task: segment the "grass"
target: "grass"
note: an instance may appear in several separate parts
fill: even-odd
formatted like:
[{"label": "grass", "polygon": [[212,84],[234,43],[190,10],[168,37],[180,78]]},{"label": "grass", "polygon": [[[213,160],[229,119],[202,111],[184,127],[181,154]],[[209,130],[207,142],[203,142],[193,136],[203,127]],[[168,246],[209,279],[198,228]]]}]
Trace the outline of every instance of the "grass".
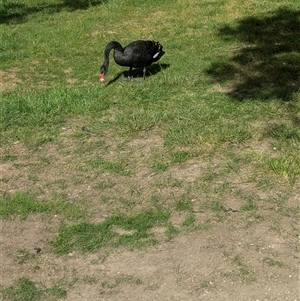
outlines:
[{"label": "grass", "polygon": [[[170,214],[163,210],[160,209],[156,211],[148,211],[129,216],[126,216],[122,214],[114,214],[101,223],[95,224],[84,222],[75,225],[67,226],[62,226],[59,231],[58,235],[52,243],[52,244],[56,253],[68,253],[74,250],[87,251],[95,251],[104,246],[112,244],[116,247],[123,245],[133,248],[139,248],[157,243],[157,241],[149,231],[152,227],[159,225],[163,225],[168,221]],[[119,234],[113,230],[113,226],[129,231],[131,233]]]},{"label": "grass", "polygon": [[264,257],[266,258],[263,258],[263,262],[269,266],[282,267],[284,266],[284,263],[281,262],[268,257]]},{"label": "grass", "polygon": [[38,200],[28,193],[24,192],[17,192],[16,194],[3,196],[0,200],[0,217],[6,219],[13,215],[18,215],[22,219],[26,219],[29,214],[43,213],[51,215],[61,214],[70,219],[78,219],[84,215],[84,211],[77,206],[60,199],[52,201],[44,201]]},{"label": "grass", "polygon": [[21,248],[23,249],[18,249],[16,253],[17,253],[17,262],[20,264],[22,264],[29,260],[33,259],[34,258],[34,254],[31,254],[28,250]]},{"label": "grass", "polygon": [[123,175],[130,175],[130,171],[127,171],[125,170],[126,164],[125,162],[117,163],[119,162],[111,162],[99,159],[95,160],[92,160],[87,162],[87,164],[93,168],[98,168],[100,167],[104,169],[105,170],[111,171],[118,174]]},{"label": "grass", "polygon": [[130,275],[121,275],[112,281],[104,281],[101,283],[101,287],[104,289],[110,288],[108,289],[113,289],[125,283],[126,284],[135,285],[139,285],[143,282],[138,278],[134,277]]},{"label": "grass", "polygon": [[[245,264],[243,259],[238,255],[236,255],[232,258],[230,258],[230,259],[235,266],[235,269],[231,271],[227,272],[226,272],[224,276],[232,279],[238,279],[243,282],[248,283],[255,281],[256,281],[256,276],[255,271],[250,269],[248,265]],[[229,254],[223,254],[226,256]]]},{"label": "grass", "polygon": [[[1,48],[1,112],[0,116],[1,136],[1,162],[4,171],[1,180],[0,218],[7,220],[18,215],[24,224],[30,214],[61,215],[62,223],[51,243],[51,251],[57,256],[74,252],[94,252],[122,247],[139,249],[173,239],[182,232],[208,230],[241,214],[247,228],[254,221],[269,220],[276,229],[283,218],[296,218],[298,210],[289,203],[299,189],[300,170],[299,149],[300,140],[299,43],[299,0],[271,1],[252,0],[242,4],[237,1],[160,1],[159,6],[153,1],[131,0],[127,1],[113,0],[102,1],[32,0],[25,1],[7,0],[0,3]],[[99,67],[102,63],[104,46],[113,39],[125,44],[138,39],[152,39],[160,41],[166,53],[160,61],[149,68],[144,83],[137,83],[142,70],[135,71],[133,82],[122,82],[128,70],[111,61],[105,85],[98,82]],[[64,290],[50,291],[23,277],[12,286],[6,287],[2,293],[7,300],[46,300],[44,293],[64,296]],[[248,280],[255,278],[250,267],[235,258],[236,270],[229,277]],[[20,247],[20,260],[29,263],[37,259]],[[282,262],[265,257],[263,261],[268,267],[279,267]],[[233,214],[221,211],[223,206],[239,210]],[[263,214],[266,202],[270,207],[273,215]],[[103,287],[120,285],[113,282],[103,282]],[[120,279],[130,283],[139,278]],[[199,217],[199,213],[207,215],[205,219]]]},{"label": "grass", "polygon": [[52,287],[48,288],[41,287],[33,282],[26,278],[21,278],[16,284],[8,287],[4,289],[3,293],[3,297],[7,300],[20,301],[36,301],[40,300],[44,298],[53,298],[57,299],[64,298],[67,294],[65,290],[56,285]]}]

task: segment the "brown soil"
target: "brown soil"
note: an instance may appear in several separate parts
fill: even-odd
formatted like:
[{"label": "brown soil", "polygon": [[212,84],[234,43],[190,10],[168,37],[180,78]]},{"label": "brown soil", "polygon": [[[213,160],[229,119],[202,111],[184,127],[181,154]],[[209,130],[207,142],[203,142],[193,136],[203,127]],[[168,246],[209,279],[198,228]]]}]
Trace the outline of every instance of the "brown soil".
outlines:
[{"label": "brown soil", "polygon": [[[280,184],[277,191],[261,191],[246,179],[252,176],[248,168],[225,179],[232,183],[232,194],[218,195],[224,207],[236,210],[223,213],[221,219],[211,210],[196,210],[209,201],[209,193],[195,189],[191,196],[197,222],[202,223],[209,220],[211,226],[208,230],[184,231],[168,242],[161,227],[152,229],[160,244],[141,250],[104,248],[88,254],[75,251],[64,256],[53,255],[48,242],[55,237],[63,217],[32,214],[23,220],[16,216],[1,222],[1,257],[2,269],[1,284],[2,288],[12,285],[20,278],[24,277],[48,287],[58,284],[67,289],[67,301],[99,300],[176,300],[180,301],[253,300],[299,300],[299,262],[298,219],[293,215],[288,215],[289,209],[296,210],[300,198],[298,181],[284,203],[285,214],[279,211],[284,208],[268,200],[280,192]],[[163,140],[157,135],[147,134],[130,142],[108,138],[104,133],[101,137],[93,136],[76,142],[70,138],[80,128],[66,127],[56,145],[47,145],[31,151],[20,143],[1,149],[1,154],[15,154],[17,159],[0,164],[1,190],[6,193],[32,190],[40,199],[51,199],[54,193],[64,193],[70,202],[85,201],[90,209],[90,221],[101,222],[117,206],[121,211],[138,210],[150,206],[147,202],[152,195],[170,205],[188,187],[197,187],[198,180],[210,169],[219,170],[224,163],[221,158],[212,162],[202,158],[193,158],[180,165],[174,165],[162,173],[154,173],[148,163],[152,157],[164,152]],[[108,160],[125,158],[124,166],[135,173],[131,176],[121,176],[104,171],[101,175],[92,170],[86,171],[81,168],[86,166],[81,156],[95,158],[95,150],[99,156]],[[254,214],[240,210],[241,202],[233,192],[238,189],[245,194],[257,194],[259,200]],[[170,220],[174,226],[180,226],[185,217],[185,212],[174,211]],[[134,208],[123,207],[119,200],[121,196],[136,201]],[[102,151],[93,149],[94,143],[104,139],[105,147]],[[95,187],[102,182],[112,184],[100,193]],[[99,203],[99,197],[109,198],[110,202]],[[180,182],[181,186],[171,185],[174,181]],[[264,144],[262,151],[271,151]],[[251,145],[244,147],[254,149],[259,147]],[[28,258],[19,250],[26,250]],[[40,248],[41,252],[37,253],[35,248]]]},{"label": "brown soil", "polygon": [[13,68],[7,72],[5,72],[0,70],[0,92],[4,92],[5,91],[14,89],[18,84],[22,82],[17,76],[17,75],[19,71],[17,68]]}]

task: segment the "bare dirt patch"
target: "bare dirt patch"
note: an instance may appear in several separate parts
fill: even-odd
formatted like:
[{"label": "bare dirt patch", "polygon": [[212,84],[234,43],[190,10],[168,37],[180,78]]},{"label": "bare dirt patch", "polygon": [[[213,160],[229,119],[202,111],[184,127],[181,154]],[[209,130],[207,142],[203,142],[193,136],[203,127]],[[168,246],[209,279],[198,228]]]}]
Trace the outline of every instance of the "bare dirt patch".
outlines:
[{"label": "bare dirt patch", "polygon": [[17,85],[22,82],[21,79],[18,78],[16,74],[20,71],[18,70],[20,69],[14,68],[7,71],[1,71],[0,69],[0,92],[3,92],[7,90],[11,90],[15,88],[16,88]]},{"label": "bare dirt patch", "polygon": [[[56,143],[30,150],[18,143],[1,150],[1,155],[9,155],[13,159],[1,162],[1,190],[8,195],[17,191],[32,191],[36,197],[48,201],[61,197],[67,202],[80,203],[86,207],[88,222],[101,223],[114,209],[129,214],[151,208],[153,204],[167,207],[171,213],[169,221],[179,232],[171,238],[167,236],[165,227],[153,227],[151,231],[160,244],[140,250],[121,248],[104,247],[92,253],[82,253],[76,250],[64,255],[55,255],[49,242],[56,236],[60,223],[65,221],[63,217],[38,214],[30,215],[23,221],[16,217],[1,222],[2,268],[1,288],[13,285],[19,278],[24,277],[48,287],[58,284],[68,291],[66,300],[233,300],[299,300],[299,270],[298,213],[299,185],[298,181],[288,193],[280,185],[274,191],[260,190],[251,179],[251,168],[229,171],[227,162],[220,158],[212,162],[200,157],[190,159],[182,164],[173,164],[163,172],[153,172],[152,165],[157,153],[165,153],[162,137],[151,132],[131,141],[120,138],[116,139],[106,133],[88,136],[81,132],[81,128],[69,126],[63,129],[60,137]],[[266,153],[271,151],[268,145],[251,145],[244,146],[243,151],[253,150]],[[120,170],[111,169],[101,162],[122,163]],[[176,209],[176,204],[180,201],[187,203],[192,209]],[[129,234],[133,232],[116,227],[115,231],[120,234]],[[192,227],[184,224],[191,215],[195,220]],[[222,211],[220,204],[227,208],[231,208],[235,211]]]},{"label": "bare dirt patch", "polygon": [[[5,281],[1,285],[10,284],[21,276],[28,277],[34,281],[41,281],[47,285],[60,281],[72,282],[72,278],[76,278],[69,292],[66,300],[96,300],[100,298],[107,300],[188,300],[241,300],[298,300],[298,258],[293,241],[288,241],[270,230],[270,222],[263,223],[248,230],[236,229],[232,231],[230,224],[215,227],[211,231],[180,235],[172,241],[163,243],[158,246],[141,251],[131,251],[123,249],[111,251],[107,258],[103,257],[103,251],[88,255],[70,254],[63,258],[57,257],[47,252],[47,247],[38,255],[26,263],[18,264],[14,255],[17,247],[27,248],[32,251],[35,244],[43,245],[45,241],[38,232],[46,233],[30,221],[19,224],[24,230],[18,229],[18,222],[13,229],[5,224],[3,244],[7,247],[3,250],[10,255],[5,257],[4,276]],[[32,266],[33,261],[40,268],[35,270]],[[14,242],[7,239],[13,232]],[[33,227],[30,234],[27,230]],[[242,218],[236,215],[236,219]]]}]

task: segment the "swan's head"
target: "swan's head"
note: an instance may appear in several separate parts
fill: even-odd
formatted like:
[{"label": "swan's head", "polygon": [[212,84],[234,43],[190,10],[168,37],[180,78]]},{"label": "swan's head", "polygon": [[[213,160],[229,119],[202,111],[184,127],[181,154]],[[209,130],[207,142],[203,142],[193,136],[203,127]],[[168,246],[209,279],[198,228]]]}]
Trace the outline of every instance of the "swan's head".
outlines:
[{"label": "swan's head", "polygon": [[105,73],[100,73],[100,80],[102,83],[105,79]]},{"label": "swan's head", "polygon": [[105,76],[107,72],[107,67],[103,65],[102,67],[101,65],[100,72],[100,80],[102,83],[105,79]]}]

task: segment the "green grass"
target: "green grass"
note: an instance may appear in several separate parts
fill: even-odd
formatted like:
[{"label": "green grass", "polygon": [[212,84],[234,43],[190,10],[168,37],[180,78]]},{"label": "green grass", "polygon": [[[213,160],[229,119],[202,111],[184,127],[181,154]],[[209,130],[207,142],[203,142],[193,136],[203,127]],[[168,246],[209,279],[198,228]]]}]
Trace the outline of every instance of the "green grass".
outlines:
[{"label": "green grass", "polygon": [[33,259],[35,256],[36,255],[32,254],[27,250],[23,248],[16,250],[17,255],[16,258],[17,258],[17,262],[20,264],[22,264],[29,260]]},{"label": "green grass", "polygon": [[22,219],[26,219],[29,214],[42,213],[49,215],[61,214],[67,218],[72,219],[77,219],[84,216],[84,211],[74,204],[69,203],[63,200],[53,200],[55,201],[39,200],[35,199],[31,194],[22,192],[18,192],[14,194],[2,196],[0,199],[0,214],[1,218],[7,219],[14,215],[18,216]]},{"label": "green grass", "polygon": [[19,91],[15,93],[4,94],[2,98],[2,107],[0,119],[3,132],[7,134],[2,136],[2,143],[9,141],[23,140],[25,142],[29,141],[30,144],[41,144],[55,141],[60,128],[70,116],[78,116],[78,114],[94,112],[98,117],[101,116],[101,111],[108,108],[109,104],[108,100],[99,102],[97,98],[99,91],[95,88],[88,88],[72,89],[64,87],[57,87],[50,89],[31,89],[28,91]]},{"label": "green grass", "polygon": [[133,276],[127,275],[121,275],[117,277],[112,281],[104,281],[101,283],[101,287],[104,289],[112,289],[117,287],[121,285],[122,284],[138,285],[142,284],[142,281],[138,278]]},{"label": "green grass", "polygon": [[[163,225],[164,227],[170,216],[170,212],[159,209],[155,211],[147,211],[128,216],[121,214],[114,214],[101,223],[95,224],[84,222],[78,224],[65,226],[61,227],[57,236],[52,244],[56,253],[68,253],[77,250],[86,252],[91,251],[95,251],[102,247],[112,244],[115,248],[122,245],[131,248],[139,248],[155,244],[158,242],[149,231],[152,227]],[[112,228],[115,226],[131,232],[129,233],[119,234]]]},{"label": "green grass", "polygon": [[284,265],[285,264],[281,262],[268,257],[264,257],[266,258],[263,258],[263,261],[266,265],[276,267],[283,267]]},{"label": "green grass", "polygon": [[67,294],[65,290],[61,288],[57,285],[55,285],[49,288],[45,288],[40,285],[33,282],[26,278],[21,278],[16,284],[8,287],[4,289],[2,293],[5,300],[18,301],[38,301],[44,298],[48,299],[53,298],[57,300],[58,299],[66,297]]},{"label": "green grass", "polygon": [[158,162],[157,162],[153,164],[152,168],[154,172],[163,172],[167,170],[168,166],[169,165],[164,163]]},{"label": "green grass", "polygon": [[193,225],[195,221],[195,217],[192,215],[190,215],[186,217],[182,224],[184,227],[188,227],[192,225],[192,223]]},{"label": "green grass", "polygon": [[[257,279],[256,276],[255,270],[251,270],[248,265],[244,263],[244,261],[241,257],[240,255],[236,255],[232,258],[229,258],[232,262],[235,267],[235,269],[231,271],[225,273],[224,276],[227,278],[234,279],[238,279],[243,282],[247,283],[255,281]],[[225,257],[229,256],[227,255],[229,254],[224,254]]]},{"label": "green grass", "polygon": [[191,202],[190,201],[186,201],[181,199],[177,201],[175,205],[175,209],[179,211],[184,211],[191,212],[193,211],[193,207]]},{"label": "green grass", "polygon": [[91,166],[91,167],[96,169],[98,168],[102,168],[105,170],[106,170],[122,175],[130,175],[131,173],[130,171],[125,169],[126,167],[126,162],[114,162],[106,161],[102,159],[98,159],[96,160],[91,160],[87,162],[87,165]]}]

